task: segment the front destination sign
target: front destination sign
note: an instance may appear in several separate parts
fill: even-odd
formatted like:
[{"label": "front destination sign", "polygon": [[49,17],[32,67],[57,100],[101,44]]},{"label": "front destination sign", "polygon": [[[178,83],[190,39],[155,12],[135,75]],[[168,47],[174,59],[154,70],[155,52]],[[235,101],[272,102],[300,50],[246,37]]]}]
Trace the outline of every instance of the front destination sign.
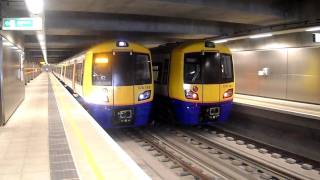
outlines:
[{"label": "front destination sign", "polygon": [[29,18],[3,18],[2,25],[2,30],[39,30],[39,31],[43,29],[43,22],[41,17],[35,17],[31,18],[27,17]]}]

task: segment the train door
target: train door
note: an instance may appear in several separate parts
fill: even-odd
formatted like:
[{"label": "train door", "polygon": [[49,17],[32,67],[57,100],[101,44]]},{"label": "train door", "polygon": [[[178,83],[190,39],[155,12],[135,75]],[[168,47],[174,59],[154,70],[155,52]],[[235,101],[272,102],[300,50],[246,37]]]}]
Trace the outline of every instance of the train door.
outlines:
[{"label": "train door", "polygon": [[203,88],[202,86],[203,91],[202,102],[205,103],[215,103],[219,102],[220,90],[220,84],[219,86],[221,70],[220,65],[220,57],[219,53],[215,52],[203,52],[202,55],[202,76]]},{"label": "train door", "polygon": [[113,122],[112,120],[113,125],[130,125],[134,123],[134,118],[135,114],[133,105],[134,103],[134,62],[132,58],[133,57],[132,53],[128,52],[114,52],[110,55],[111,57],[112,71],[112,76],[113,98]]},{"label": "train door", "polygon": [[134,75],[133,77],[134,68],[133,64],[132,55],[130,52],[115,52],[111,55],[112,71],[112,80],[113,90],[114,102],[114,106],[128,106],[134,104],[134,96],[133,98],[134,93],[133,89],[134,81]]}]

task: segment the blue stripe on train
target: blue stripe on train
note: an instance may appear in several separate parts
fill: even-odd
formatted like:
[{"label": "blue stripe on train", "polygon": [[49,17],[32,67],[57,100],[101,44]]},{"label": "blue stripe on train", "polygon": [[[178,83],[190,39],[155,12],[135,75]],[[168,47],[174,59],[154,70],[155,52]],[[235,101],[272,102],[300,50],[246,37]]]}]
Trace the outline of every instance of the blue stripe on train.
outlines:
[{"label": "blue stripe on train", "polygon": [[209,107],[220,107],[220,115],[217,119],[216,121],[222,122],[223,122],[227,121],[231,112],[232,105],[232,101],[229,101],[217,103],[196,103],[181,101],[182,100],[171,99],[171,103],[173,106],[174,112],[177,120],[179,124],[187,125],[208,124],[214,123],[215,121],[211,121],[203,120],[205,121],[200,121],[201,112],[201,108],[202,106]]},{"label": "blue stripe on train", "polygon": [[[112,107],[114,106],[99,105],[91,104],[87,104],[90,113],[99,124],[101,127],[106,128],[116,128],[131,127],[135,127],[147,125],[149,118],[152,106],[152,102],[148,102],[146,103],[133,105],[125,106],[118,106]],[[120,109],[126,109],[126,108],[130,109],[131,108],[135,109],[134,110],[134,124],[130,125],[124,125],[114,126],[112,123],[113,114],[113,110]]]}]

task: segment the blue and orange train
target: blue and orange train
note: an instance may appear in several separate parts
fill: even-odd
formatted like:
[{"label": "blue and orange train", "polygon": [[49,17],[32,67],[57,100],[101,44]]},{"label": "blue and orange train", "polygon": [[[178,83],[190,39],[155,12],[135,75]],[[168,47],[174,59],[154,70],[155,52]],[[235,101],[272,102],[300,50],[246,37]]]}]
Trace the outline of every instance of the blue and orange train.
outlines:
[{"label": "blue and orange train", "polygon": [[97,45],[81,53],[58,64],[54,69],[55,75],[84,100],[86,106],[91,114],[103,128],[132,127],[147,125],[151,109],[151,103],[153,99],[154,89],[152,71],[151,55],[148,49],[138,44],[130,42],[113,40]]},{"label": "blue and orange train", "polygon": [[210,124],[218,121],[222,122],[227,120],[230,113],[235,89],[233,65],[232,56],[230,51],[227,47],[208,41],[195,41],[193,42],[168,44],[164,46],[160,46],[151,50],[153,57],[153,74],[155,82],[155,113],[163,115],[161,119],[169,119],[183,125],[187,125]]}]

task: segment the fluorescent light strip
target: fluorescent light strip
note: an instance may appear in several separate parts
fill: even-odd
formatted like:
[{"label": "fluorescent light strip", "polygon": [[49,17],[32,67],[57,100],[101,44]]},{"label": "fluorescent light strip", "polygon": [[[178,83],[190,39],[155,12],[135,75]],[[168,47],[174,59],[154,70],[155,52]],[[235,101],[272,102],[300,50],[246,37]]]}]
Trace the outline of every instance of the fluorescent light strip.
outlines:
[{"label": "fluorescent light strip", "polygon": [[[280,35],[292,33],[302,32],[306,31],[309,32],[316,31],[320,31],[320,26],[316,26],[312,27],[308,27],[296,28],[285,30],[275,31],[271,33],[258,34],[254,35],[248,35],[232,37],[223,39],[223,40],[232,41],[240,40],[248,38],[252,38],[252,39],[265,37],[269,37],[273,35]],[[219,40],[216,40],[213,42],[218,41],[219,43]]]},{"label": "fluorescent light strip", "polygon": [[309,32],[316,31],[320,31],[320,26],[316,27],[314,27],[306,29],[305,31]]},{"label": "fluorescent light strip", "polygon": [[41,50],[43,55],[43,58],[46,64],[48,64],[47,58],[46,43],[46,39],[44,33],[44,31],[41,31],[37,33],[37,38],[40,45]]},{"label": "fluorescent light strip", "polygon": [[270,37],[273,35],[270,33],[267,33],[263,34],[258,34],[250,36],[249,37],[249,38],[254,39],[261,38]]},{"label": "fluorescent light strip", "polygon": [[[25,0],[25,3],[30,14],[30,16],[34,17],[35,15],[43,18],[44,20],[44,13],[43,15],[44,7],[44,0]],[[39,42],[42,52],[45,63],[48,64],[47,57],[46,45],[45,36],[45,32],[43,27],[43,30],[38,32],[37,33],[37,38]]]},{"label": "fluorescent light strip", "polygon": [[228,40],[226,39],[220,39],[222,40],[218,40],[212,41],[217,44],[222,43],[228,42]]},{"label": "fluorescent light strip", "polygon": [[12,43],[8,41],[4,41],[3,44],[5,46],[9,46],[10,47],[14,45]]},{"label": "fluorescent light strip", "polygon": [[42,33],[40,34],[41,33],[37,34],[37,37],[39,41],[44,41],[45,39],[44,35]]},{"label": "fluorescent light strip", "polygon": [[41,47],[45,47],[45,42],[43,41],[41,41],[39,42]]}]

